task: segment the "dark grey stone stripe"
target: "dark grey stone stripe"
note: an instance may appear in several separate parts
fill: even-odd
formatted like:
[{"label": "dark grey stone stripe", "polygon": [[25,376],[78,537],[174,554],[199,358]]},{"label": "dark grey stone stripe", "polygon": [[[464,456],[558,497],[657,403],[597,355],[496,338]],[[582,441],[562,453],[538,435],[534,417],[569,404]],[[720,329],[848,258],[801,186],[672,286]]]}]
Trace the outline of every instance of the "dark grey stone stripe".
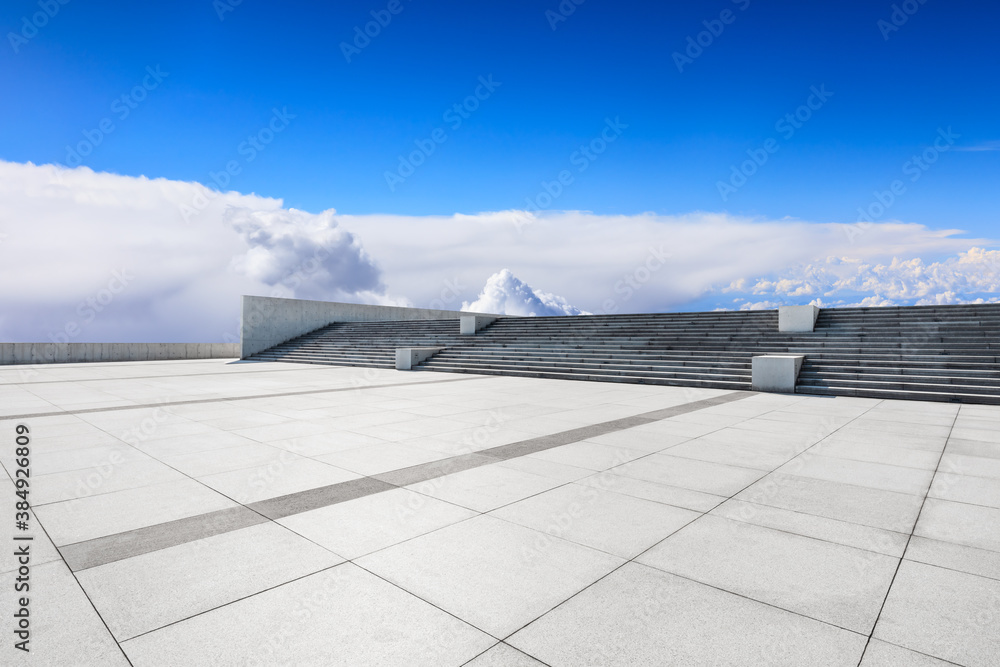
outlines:
[{"label": "dark grey stone stripe", "polygon": [[[569,430],[440,460],[260,501],[246,506],[152,526],[62,547],[60,551],[72,571],[76,571],[246,527],[269,519],[274,520],[463,471],[534,453],[753,396],[755,392],[733,392],[721,396]],[[237,515],[235,510],[243,510],[247,515]],[[234,513],[232,519],[224,513]]]},{"label": "dark grey stone stripe", "polygon": [[77,571],[140,555],[266,522],[267,518],[243,506],[238,506],[208,513],[63,546],[57,548],[71,570]]},{"label": "dark grey stone stripe", "polygon": [[273,520],[343,502],[397,488],[391,484],[369,477],[363,477],[358,479],[303,491],[257,502],[247,506],[255,511]]},{"label": "dark grey stone stripe", "polygon": [[478,453],[468,453],[426,463],[375,475],[375,478],[398,487],[404,486],[494,463],[498,460]]},{"label": "dark grey stone stripe", "polygon": [[0,415],[0,421],[56,416],[106,412],[186,405],[249,400],[268,398],[304,395],[407,386],[482,380],[492,376],[475,377],[396,383],[377,384],[353,387],[343,387],[245,396],[204,399],[192,399],[151,404],[145,404],[58,411],[6,416]]}]

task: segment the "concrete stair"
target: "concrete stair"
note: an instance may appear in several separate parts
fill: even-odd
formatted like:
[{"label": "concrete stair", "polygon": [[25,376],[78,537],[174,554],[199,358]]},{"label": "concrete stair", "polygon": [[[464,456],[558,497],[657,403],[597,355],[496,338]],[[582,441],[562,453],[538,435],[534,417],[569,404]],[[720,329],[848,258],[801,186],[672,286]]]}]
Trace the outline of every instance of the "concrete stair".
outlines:
[{"label": "concrete stair", "polygon": [[653,384],[728,389],[750,389],[752,357],[772,353],[806,354],[797,393],[967,402],[1000,404],[1000,305],[901,308],[831,309],[821,311],[814,333],[778,333],[776,311],[758,311],[564,317],[502,317],[473,336],[460,336],[457,320],[348,323],[336,323],[252,356],[256,359],[304,363],[393,368],[396,347],[442,347],[447,348],[420,364],[416,370]]},{"label": "concrete stair", "polygon": [[844,342],[844,348],[818,350],[806,356],[797,388],[797,393],[1000,404],[1000,304],[890,308],[850,308],[821,310],[813,336],[835,337]]}]

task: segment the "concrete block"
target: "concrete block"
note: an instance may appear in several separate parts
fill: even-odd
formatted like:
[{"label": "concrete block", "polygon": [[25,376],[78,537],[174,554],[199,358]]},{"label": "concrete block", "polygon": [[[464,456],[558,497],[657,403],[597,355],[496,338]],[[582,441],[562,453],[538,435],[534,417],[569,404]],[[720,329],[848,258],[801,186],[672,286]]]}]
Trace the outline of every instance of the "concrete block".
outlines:
[{"label": "concrete block", "polygon": [[817,306],[810,305],[804,306],[783,306],[779,307],[779,332],[810,332],[814,331],[815,323],[820,310]]},{"label": "concrete block", "polygon": [[787,393],[794,393],[797,380],[805,355],[765,355],[752,357],[752,389],[756,391]]},{"label": "concrete block", "polygon": [[0,343],[0,365],[9,365],[14,363],[14,343]]},{"label": "concrete block", "polygon": [[445,348],[441,347],[428,347],[424,348],[396,348],[396,370],[412,370],[413,366],[417,365]]},{"label": "concrete block", "polygon": [[481,329],[496,321],[497,317],[485,315],[462,315],[460,318],[460,335],[473,335]]}]

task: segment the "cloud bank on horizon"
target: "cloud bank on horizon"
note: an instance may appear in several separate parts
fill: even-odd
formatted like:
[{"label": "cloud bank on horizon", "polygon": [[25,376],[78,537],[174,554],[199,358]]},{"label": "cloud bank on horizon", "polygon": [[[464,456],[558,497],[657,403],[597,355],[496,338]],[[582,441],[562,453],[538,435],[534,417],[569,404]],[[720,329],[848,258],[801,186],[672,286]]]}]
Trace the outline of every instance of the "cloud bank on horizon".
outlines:
[{"label": "cloud bank on horizon", "polygon": [[210,341],[233,340],[238,335],[239,295],[247,294],[500,312],[515,315],[646,312],[774,307],[794,303],[887,305],[997,301],[1000,286],[1000,245],[997,240],[962,238],[961,231],[897,222],[860,225],[746,218],[720,213],[604,215],[575,211],[532,213],[509,211],[441,216],[341,215],[331,209],[316,214],[285,207],[282,200],[235,192],[220,193],[197,183],[100,173],[91,170],[0,161],[0,277],[5,287],[0,298],[0,341]]}]

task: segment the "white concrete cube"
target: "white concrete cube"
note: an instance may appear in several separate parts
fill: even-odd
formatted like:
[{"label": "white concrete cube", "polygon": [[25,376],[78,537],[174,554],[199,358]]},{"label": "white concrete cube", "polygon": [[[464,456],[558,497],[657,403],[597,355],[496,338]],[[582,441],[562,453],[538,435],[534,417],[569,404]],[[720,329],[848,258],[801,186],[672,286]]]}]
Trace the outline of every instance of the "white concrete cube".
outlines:
[{"label": "white concrete cube", "polygon": [[752,389],[758,391],[784,393],[794,393],[797,380],[805,355],[765,355],[753,357],[752,362]]},{"label": "white concrete cube", "polygon": [[814,331],[815,323],[819,313],[819,308],[813,305],[808,305],[804,306],[783,306],[779,307],[779,332],[810,332]]},{"label": "white concrete cube", "polygon": [[396,370],[411,370],[416,365],[437,353],[446,348],[440,347],[428,347],[424,348],[397,348],[395,352],[395,364]]},{"label": "white concrete cube", "polygon": [[494,322],[497,318],[492,316],[478,315],[462,315],[460,318],[460,335],[474,335],[476,332]]}]

